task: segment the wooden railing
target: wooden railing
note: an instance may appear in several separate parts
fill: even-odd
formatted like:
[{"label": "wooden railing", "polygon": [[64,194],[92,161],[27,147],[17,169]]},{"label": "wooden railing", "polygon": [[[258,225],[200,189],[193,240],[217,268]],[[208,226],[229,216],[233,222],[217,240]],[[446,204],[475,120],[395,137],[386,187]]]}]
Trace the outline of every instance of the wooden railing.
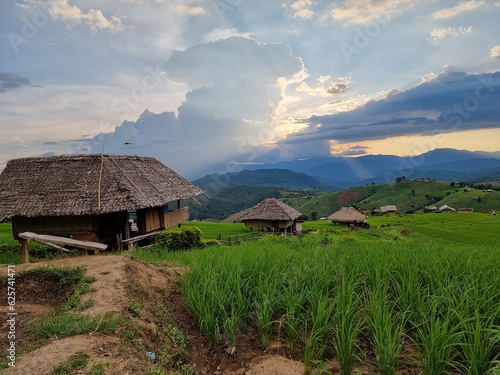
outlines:
[{"label": "wooden railing", "polygon": [[235,245],[237,245],[248,241],[255,240],[260,238],[266,234],[269,234],[266,232],[246,232],[248,233],[229,235],[225,235],[221,233],[220,232],[217,239],[222,243],[222,244],[230,246]]}]

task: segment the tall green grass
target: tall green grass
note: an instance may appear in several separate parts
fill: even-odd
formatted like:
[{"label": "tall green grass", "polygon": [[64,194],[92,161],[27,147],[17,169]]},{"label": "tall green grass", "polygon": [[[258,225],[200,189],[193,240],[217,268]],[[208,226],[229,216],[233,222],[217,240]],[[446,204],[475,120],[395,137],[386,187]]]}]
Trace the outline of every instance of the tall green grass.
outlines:
[{"label": "tall green grass", "polygon": [[[469,247],[431,243],[417,244],[406,241],[382,240],[373,241],[357,240],[349,235],[339,237],[323,233],[297,238],[269,236],[258,241],[234,247],[213,247],[198,251],[173,253],[158,252],[154,261],[188,265],[189,269],[183,280],[183,291],[188,305],[211,345],[229,344],[237,347],[239,334],[249,329],[256,331],[265,347],[271,339],[282,339],[293,354],[301,353],[308,369],[319,360],[336,359],[342,367],[342,373],[349,373],[364,363],[365,355],[359,348],[369,346],[374,353],[381,374],[393,374],[403,367],[402,349],[411,342],[416,347],[427,374],[445,373],[451,371],[482,375],[492,369],[500,351],[498,340],[500,321],[500,259],[498,248],[483,246]],[[144,251],[135,251],[134,256],[143,259],[153,259]]]}]

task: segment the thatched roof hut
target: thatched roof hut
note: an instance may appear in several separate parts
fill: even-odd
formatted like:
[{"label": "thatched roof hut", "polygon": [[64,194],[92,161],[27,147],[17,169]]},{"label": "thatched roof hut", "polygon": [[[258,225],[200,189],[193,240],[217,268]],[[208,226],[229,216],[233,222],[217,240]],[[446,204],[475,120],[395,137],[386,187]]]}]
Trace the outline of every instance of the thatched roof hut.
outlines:
[{"label": "thatched roof hut", "polygon": [[301,212],[274,198],[267,198],[255,206],[239,218],[239,220],[245,222],[246,227],[254,228],[254,227],[283,232],[300,232],[302,229],[301,222],[296,220],[302,215]]},{"label": "thatched roof hut", "polygon": [[449,206],[445,204],[445,205],[440,206],[439,209],[440,212],[456,212],[456,210],[452,207]]},{"label": "thatched roof hut", "polygon": [[329,216],[328,215],[328,219],[334,223],[338,223],[350,225],[357,225],[366,223],[366,216],[353,207],[342,207],[342,208]]},{"label": "thatched roof hut", "polygon": [[397,212],[397,207],[394,205],[388,205],[380,207],[380,212],[385,215],[395,215]]},{"label": "thatched roof hut", "polygon": [[129,221],[128,213],[133,210],[137,213],[137,223],[139,227],[139,233],[165,227],[164,206],[171,202],[183,200],[203,193],[203,191],[154,158],[148,157],[113,155],[78,155],[22,158],[9,161],[0,176],[0,218],[9,217],[13,218],[13,230],[15,235],[21,230],[60,235],[88,232],[95,234],[94,240],[108,239],[123,231],[123,225]]}]

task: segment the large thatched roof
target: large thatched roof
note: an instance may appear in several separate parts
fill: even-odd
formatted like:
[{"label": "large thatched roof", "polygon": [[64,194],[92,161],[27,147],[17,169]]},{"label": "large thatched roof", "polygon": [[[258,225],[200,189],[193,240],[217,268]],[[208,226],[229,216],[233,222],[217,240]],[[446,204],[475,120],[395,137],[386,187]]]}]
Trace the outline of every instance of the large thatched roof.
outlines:
[{"label": "large thatched roof", "polygon": [[0,177],[0,218],[18,215],[31,217],[42,216],[82,215],[104,213],[158,206],[180,199],[186,199],[203,193],[203,191],[154,158],[148,157],[108,155],[72,155],[66,156],[38,157],[15,159],[8,162]]},{"label": "large thatched roof", "polygon": [[240,221],[255,220],[282,221],[292,221],[296,219],[302,215],[300,212],[284,203],[274,198],[267,198],[255,206],[239,218]]},{"label": "large thatched roof", "polygon": [[329,216],[328,215],[328,219],[335,223],[355,224],[359,223],[363,223],[366,221],[366,217],[356,209],[352,207],[342,207],[342,208]]}]

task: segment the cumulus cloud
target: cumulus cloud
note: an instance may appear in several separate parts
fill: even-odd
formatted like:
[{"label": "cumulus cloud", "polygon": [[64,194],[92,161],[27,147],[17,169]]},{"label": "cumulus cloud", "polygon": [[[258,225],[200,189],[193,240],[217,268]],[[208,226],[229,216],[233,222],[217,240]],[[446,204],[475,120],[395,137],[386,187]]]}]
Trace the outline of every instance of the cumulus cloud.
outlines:
[{"label": "cumulus cloud", "polygon": [[337,81],[332,83],[328,89],[327,92],[331,94],[343,93],[349,89],[350,80],[346,77],[340,77]]},{"label": "cumulus cloud", "polygon": [[500,45],[498,45],[494,47],[490,50],[490,56],[494,58],[500,58]]},{"label": "cumulus cloud", "polygon": [[[289,48],[284,45],[259,43],[251,39],[238,37],[197,45],[182,51],[174,51],[162,66],[165,76],[172,81],[181,82],[189,87],[182,104],[177,108],[178,114],[167,112],[157,114],[147,111],[135,122],[126,121],[111,134],[101,134],[90,141],[89,151],[100,152],[99,148],[104,142],[107,152],[153,154],[167,164],[191,177],[201,168],[206,168],[206,164],[224,163],[232,158],[240,162],[253,162],[256,156],[256,150],[264,144],[273,140],[274,125],[272,119],[283,98],[285,88],[303,76],[305,69],[301,60],[292,56]],[[205,166],[200,165],[200,154],[203,159]]]},{"label": "cumulus cloud", "polygon": [[201,6],[189,6],[185,4],[180,4],[176,6],[176,11],[181,14],[189,15],[194,16],[202,15],[206,15],[208,14],[205,9]]},{"label": "cumulus cloud", "polygon": [[356,142],[366,140],[383,139],[389,137],[412,135],[430,135],[476,129],[498,128],[500,120],[497,104],[500,100],[500,72],[477,74],[469,74],[455,71],[448,67],[441,73],[429,76],[425,82],[405,91],[398,92],[383,99],[370,101],[361,107],[351,111],[333,115],[313,116],[306,120],[307,127],[301,131],[291,135],[283,142],[297,144],[320,141]]},{"label": "cumulus cloud", "polygon": [[437,28],[432,31],[430,35],[431,38],[435,41],[444,38],[448,36],[456,36],[468,34],[472,32],[472,26],[466,27],[461,26],[458,28],[454,28],[450,27],[446,28]]},{"label": "cumulus cloud", "polygon": [[328,75],[324,76],[320,76],[316,81],[314,85],[310,84],[303,80],[298,87],[297,85],[296,91],[306,93],[311,96],[321,96],[326,97],[335,94],[343,93],[349,89],[351,83],[349,77],[340,77],[334,81],[331,76]]},{"label": "cumulus cloud", "polygon": [[248,32],[241,32],[234,28],[216,28],[205,34],[203,40],[205,43],[212,42],[223,39],[226,39],[232,37],[237,37],[252,38],[252,34]]},{"label": "cumulus cloud", "polygon": [[30,86],[30,78],[20,76],[12,72],[0,72],[0,93],[4,93],[17,88],[24,86]]},{"label": "cumulus cloud", "polygon": [[355,23],[364,23],[379,19],[389,19],[393,16],[399,14],[406,9],[413,6],[414,2],[410,0],[345,0],[342,5],[334,5],[332,9],[332,15],[334,19],[345,20]]},{"label": "cumulus cloud", "polygon": [[313,17],[315,13],[314,12],[311,8],[312,8],[313,2],[312,0],[298,0],[289,5],[289,7],[293,13],[293,17],[295,18],[299,18],[307,20]]},{"label": "cumulus cloud", "polygon": [[108,29],[114,31],[123,30],[124,28],[122,21],[118,16],[113,15],[108,18],[98,9],[91,9],[85,12],[75,5],[68,4],[68,0],[53,0],[48,7],[48,11],[53,19],[60,20],[70,25],[80,23],[87,25],[94,35],[99,29]]},{"label": "cumulus cloud", "polygon": [[485,0],[472,0],[468,1],[462,2],[455,7],[445,8],[435,12],[431,15],[433,19],[445,19],[454,17],[462,13],[471,11],[477,9],[485,4]]}]

